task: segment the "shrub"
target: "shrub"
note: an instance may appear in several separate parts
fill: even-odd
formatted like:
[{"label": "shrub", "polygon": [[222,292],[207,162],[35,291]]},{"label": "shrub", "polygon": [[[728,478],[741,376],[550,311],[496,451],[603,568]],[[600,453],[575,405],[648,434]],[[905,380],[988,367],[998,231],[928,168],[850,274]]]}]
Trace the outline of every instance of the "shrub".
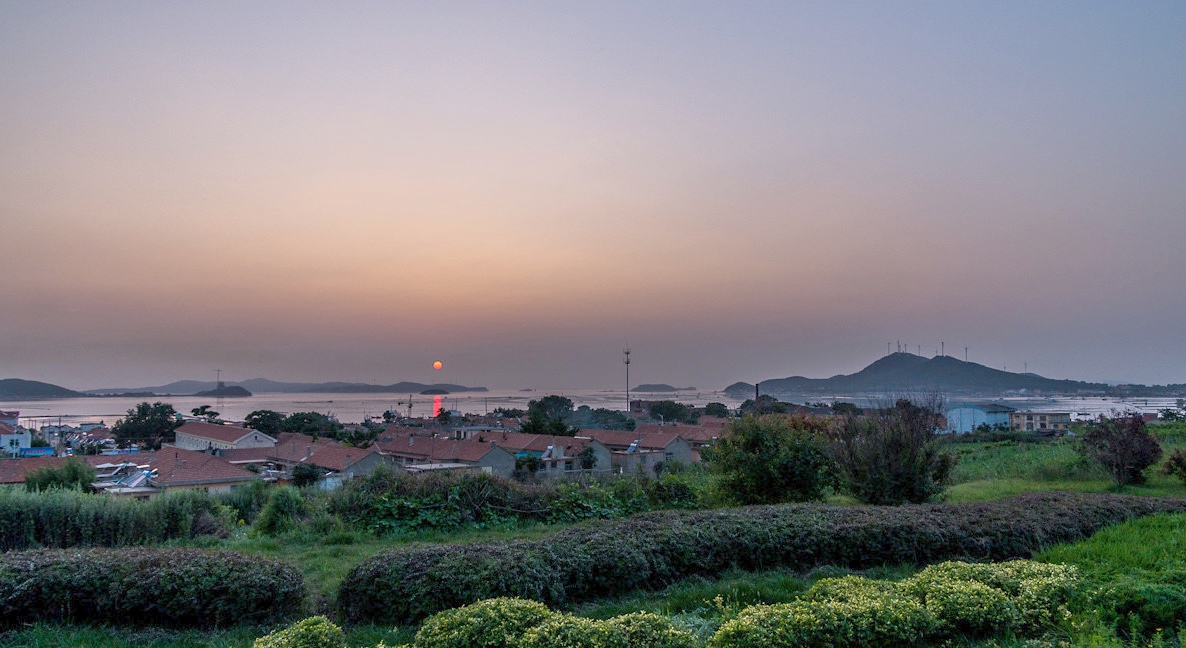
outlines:
[{"label": "shrub", "polygon": [[[699,495],[688,483],[678,476],[679,470],[669,470],[668,473],[657,479],[648,481],[645,486],[646,493],[653,508],[696,508],[699,503]],[[671,465],[679,465],[674,460]]]},{"label": "shrub", "polygon": [[823,436],[830,425],[826,420],[799,416],[793,418],[748,416],[731,424],[730,431],[704,453],[708,468],[720,474],[720,487],[728,499],[741,504],[753,504],[819,500],[827,488],[835,483],[835,466],[827,454]]},{"label": "shrub", "polygon": [[609,634],[607,641],[607,648],[693,648],[699,644],[691,633],[675,627],[670,619],[650,612],[635,612],[614,617],[604,622]]},{"label": "shrub", "polygon": [[182,627],[222,627],[234,624],[263,623],[289,619],[300,610],[304,594],[303,580],[299,571],[284,562],[230,552],[212,552],[188,549],[81,550],[43,550],[28,552],[12,552],[0,555],[0,623],[28,622],[137,624]]},{"label": "shrub", "polygon": [[1083,437],[1083,450],[1085,455],[1096,461],[1106,469],[1117,486],[1145,483],[1144,470],[1160,458],[1162,451],[1159,443],[1147,430],[1143,419],[1138,413],[1120,417],[1101,417],[1099,421],[1091,424]]},{"label": "shrub", "polygon": [[84,546],[116,547],[191,538],[205,534],[222,536],[227,534],[233,521],[224,508],[208,495],[194,491],[169,493],[147,501],[111,497],[68,490],[52,490],[34,493],[21,490],[0,488],[0,552],[43,547],[62,548]]},{"label": "shrub", "polygon": [[820,579],[799,598],[808,601],[825,602],[829,601],[840,602],[849,602],[891,594],[897,589],[893,583],[886,581],[876,580],[854,575],[848,575],[839,577]]},{"label": "shrub", "polygon": [[709,648],[798,648],[802,646],[858,647],[873,646],[910,646],[919,644],[930,633],[934,623],[932,614],[917,601],[907,596],[889,591],[869,590],[868,595],[843,601],[798,601],[786,604],[753,606],[742,611],[736,618],[726,622],[708,644]]},{"label": "shrub", "polygon": [[1049,564],[1025,560],[1017,560],[994,564],[994,577],[988,584],[1001,589],[1009,595],[1018,609],[1021,619],[1020,633],[1035,634],[1048,629],[1062,621],[1068,615],[1067,604],[1080,587],[1082,580],[1079,570],[1071,565]]},{"label": "shrub", "polygon": [[567,614],[557,614],[545,620],[537,626],[527,629],[522,635],[517,644],[517,648],[608,648],[609,636],[609,627],[603,622]]},{"label": "shrub", "polygon": [[291,486],[281,486],[272,491],[267,504],[259,514],[252,527],[252,534],[275,535],[293,531],[297,528],[297,524],[307,513],[305,502],[299,490]]},{"label": "shrub", "polygon": [[212,495],[221,505],[228,506],[234,510],[238,519],[247,524],[251,524],[259,513],[266,505],[269,500],[274,486],[270,483],[259,479],[241,487],[227,492]]},{"label": "shrub", "polygon": [[1000,563],[947,562],[930,566],[902,583],[903,589],[924,601],[948,630],[977,635],[1003,630],[1024,634],[1037,634],[1051,628],[1067,615],[1067,606],[1081,579],[1074,566],[1041,563],[1028,560],[1016,560]]},{"label": "shrub", "polygon": [[1147,637],[1164,628],[1174,628],[1186,624],[1186,574],[1178,573],[1176,577],[1163,581],[1152,579],[1146,574],[1119,577],[1096,590],[1091,598],[1093,607],[1107,625],[1120,633],[1130,635],[1134,638]]},{"label": "shrub", "polygon": [[55,488],[90,490],[96,476],[96,470],[88,464],[77,458],[70,458],[61,467],[48,466],[32,471],[25,476],[25,489],[29,491],[40,491]]},{"label": "shrub", "polygon": [[841,483],[844,489],[860,501],[869,504],[893,505],[908,502],[919,503],[928,501],[946,488],[956,460],[955,456],[939,450],[937,435],[943,407],[937,400],[919,405],[900,398],[894,405],[861,415],[848,414],[833,434],[832,452],[839,469]]},{"label": "shrub", "polygon": [[349,572],[339,591],[338,602],[341,613],[349,622],[412,622],[434,613],[489,598],[518,597],[547,602],[562,600],[564,595],[557,578],[556,560],[529,543],[518,542],[505,545],[450,545],[403,547],[382,552],[358,565]]},{"label": "shrub", "polygon": [[496,596],[513,596],[560,604],[625,593],[635,589],[656,589],[688,576],[712,576],[733,568],[753,570],[783,567],[803,571],[827,564],[859,569],[888,564],[928,564],[965,557],[991,561],[1031,556],[1035,551],[1057,543],[1080,539],[1109,524],[1161,511],[1186,511],[1186,501],[1107,494],[1028,494],[999,502],[875,507],[800,504],[689,512],[668,511],[644,514],[627,520],[593,521],[564,530],[542,540],[480,545],[406,546],[381,552],[357,565],[343,580],[338,597],[341,613],[351,622],[408,623],[445,609]]},{"label": "shrub", "polygon": [[254,641],[253,648],[342,648],[344,644],[344,634],[340,628],[323,616],[316,616],[299,621],[287,628],[273,632]]},{"label": "shrub", "polygon": [[933,584],[925,593],[924,603],[927,608],[938,620],[945,632],[981,637],[1014,632],[1018,625],[1020,616],[1016,607],[1002,591],[974,580],[957,580]]},{"label": "shrub", "polygon": [[529,629],[543,622],[552,616],[552,612],[542,603],[516,598],[494,598],[438,613],[427,619],[418,632],[412,645],[417,648],[511,648],[517,645],[520,636]]},{"label": "shrub", "polygon": [[1186,486],[1186,450],[1182,449],[1177,449],[1168,457],[1161,471],[1164,475],[1177,476]]}]

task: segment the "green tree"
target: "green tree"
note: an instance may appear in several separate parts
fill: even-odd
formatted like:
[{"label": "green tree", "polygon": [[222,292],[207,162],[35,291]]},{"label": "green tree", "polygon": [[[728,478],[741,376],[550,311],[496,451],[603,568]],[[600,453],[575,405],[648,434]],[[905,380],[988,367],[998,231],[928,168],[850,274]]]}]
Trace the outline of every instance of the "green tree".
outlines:
[{"label": "green tree", "polygon": [[314,485],[324,475],[325,471],[312,464],[298,463],[292,469],[292,485],[298,488]]},{"label": "green tree", "polygon": [[171,404],[160,402],[153,403],[143,402],[132,409],[127,410],[127,416],[117,421],[111,429],[121,448],[137,445],[151,449],[160,449],[162,443],[173,441],[175,429],[182,423]]},{"label": "green tree", "polygon": [[722,403],[714,402],[712,403],[708,403],[705,407],[705,415],[720,418],[727,418],[729,415],[729,409]]},{"label": "green tree", "polygon": [[271,410],[256,410],[249,413],[245,419],[245,426],[273,437],[275,437],[283,431],[284,415],[279,412]]},{"label": "green tree", "polygon": [[828,487],[835,484],[835,465],[827,453],[826,436],[829,424],[826,420],[799,416],[790,418],[770,416],[764,417],[747,416],[730,424],[728,434],[703,451],[707,466],[720,476],[719,486],[728,499],[740,504],[764,504],[778,502],[819,500]]},{"label": "green tree", "polygon": [[1162,450],[1157,440],[1148,432],[1143,417],[1137,413],[1122,416],[1103,417],[1090,425],[1083,436],[1082,451],[1087,457],[1096,461],[1106,469],[1117,487],[1145,482],[1144,470],[1161,459]]},{"label": "green tree", "polygon": [[833,433],[832,454],[839,468],[842,487],[861,502],[872,504],[896,505],[906,502],[922,503],[941,493],[949,483],[951,471],[956,462],[956,456],[940,451],[937,434],[942,418],[943,405],[936,396],[920,406],[907,399],[898,399],[892,407],[886,407],[861,415],[847,414]]},{"label": "green tree", "polygon": [[684,422],[693,422],[694,416],[694,409],[686,405],[670,400],[663,400],[651,404],[648,409],[649,416],[653,419],[659,419],[665,422],[673,423]]},{"label": "green tree", "polygon": [[567,419],[573,412],[574,405],[572,400],[566,397],[555,395],[549,395],[537,400],[533,400],[529,402],[527,416],[537,415],[546,418],[552,419],[556,418]]},{"label": "green tree", "polygon": [[205,417],[209,423],[215,423],[220,415],[220,413],[212,409],[210,405],[201,405],[203,406],[191,409],[192,415],[196,417]]},{"label": "green tree", "polygon": [[578,454],[579,464],[582,470],[590,470],[596,467],[596,455],[592,446],[587,446]]},{"label": "green tree", "polygon": [[599,408],[593,409],[586,405],[580,405],[567,420],[571,425],[580,428],[620,430],[628,430],[633,429],[633,419],[622,412],[605,408]]},{"label": "green tree", "polygon": [[855,405],[854,403],[837,401],[832,403],[830,407],[834,414],[843,415],[859,415],[863,413],[863,410]]},{"label": "green tree", "polygon": [[51,489],[78,489],[87,490],[95,480],[96,470],[88,464],[78,459],[72,458],[59,467],[48,466],[26,473],[24,485],[27,491],[39,491]]},{"label": "green tree", "polygon": [[281,425],[282,432],[298,433],[313,436],[325,436],[333,438],[337,438],[344,428],[342,424],[326,415],[316,412],[298,412],[290,415],[284,419]]},{"label": "green tree", "polygon": [[542,468],[543,464],[542,460],[538,456],[532,455],[526,455],[516,458],[513,476],[518,481],[533,481],[537,472]]},{"label": "green tree", "polygon": [[761,416],[771,414],[786,413],[790,404],[781,402],[775,398],[766,394],[762,394],[756,399],[748,399],[742,403],[738,410],[744,415],[748,415]]},{"label": "green tree", "polygon": [[564,396],[550,395],[541,399],[530,401],[527,413],[528,420],[520,424],[520,432],[531,434],[537,434],[563,436],[575,436],[580,429],[567,423],[573,412],[573,402]]}]

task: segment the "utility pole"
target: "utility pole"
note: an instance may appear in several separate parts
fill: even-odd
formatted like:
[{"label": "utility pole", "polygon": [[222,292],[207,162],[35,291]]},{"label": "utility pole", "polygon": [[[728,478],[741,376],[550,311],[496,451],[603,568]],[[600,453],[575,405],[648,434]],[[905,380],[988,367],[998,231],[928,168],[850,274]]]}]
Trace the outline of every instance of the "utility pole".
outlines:
[{"label": "utility pole", "polygon": [[965,346],[965,362],[968,362],[968,348],[969,347]]},{"label": "utility pole", "polygon": [[626,376],[626,413],[628,417],[631,410],[630,395],[630,390],[629,367],[631,363],[630,355],[632,350],[628,347],[623,349],[624,358],[623,361],[625,366]]}]

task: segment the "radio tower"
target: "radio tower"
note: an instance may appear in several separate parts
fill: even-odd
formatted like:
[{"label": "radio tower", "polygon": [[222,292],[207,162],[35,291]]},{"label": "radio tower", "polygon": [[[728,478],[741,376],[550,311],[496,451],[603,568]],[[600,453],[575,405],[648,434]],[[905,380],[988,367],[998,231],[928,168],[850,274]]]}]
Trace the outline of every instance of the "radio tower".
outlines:
[{"label": "radio tower", "polygon": [[623,348],[625,371],[626,369],[626,413],[628,417],[631,410],[630,401],[630,390],[629,367],[631,363],[630,355],[631,351],[629,347]]}]

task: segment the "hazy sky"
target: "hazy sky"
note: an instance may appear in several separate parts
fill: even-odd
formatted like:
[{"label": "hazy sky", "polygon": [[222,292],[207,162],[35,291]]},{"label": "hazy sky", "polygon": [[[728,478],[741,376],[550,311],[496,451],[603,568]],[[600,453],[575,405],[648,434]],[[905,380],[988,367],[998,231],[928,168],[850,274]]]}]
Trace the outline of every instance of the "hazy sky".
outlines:
[{"label": "hazy sky", "polygon": [[43,380],[74,388],[151,385],[183,378],[311,380],[446,381],[501,388],[623,388],[622,346],[634,348],[631,381],[718,388],[738,380],[851,373],[885,354],[887,340],[931,356],[937,349],[995,367],[1072,379],[1186,383],[1186,3],[1180,2],[511,2],[0,2],[0,376]]}]

